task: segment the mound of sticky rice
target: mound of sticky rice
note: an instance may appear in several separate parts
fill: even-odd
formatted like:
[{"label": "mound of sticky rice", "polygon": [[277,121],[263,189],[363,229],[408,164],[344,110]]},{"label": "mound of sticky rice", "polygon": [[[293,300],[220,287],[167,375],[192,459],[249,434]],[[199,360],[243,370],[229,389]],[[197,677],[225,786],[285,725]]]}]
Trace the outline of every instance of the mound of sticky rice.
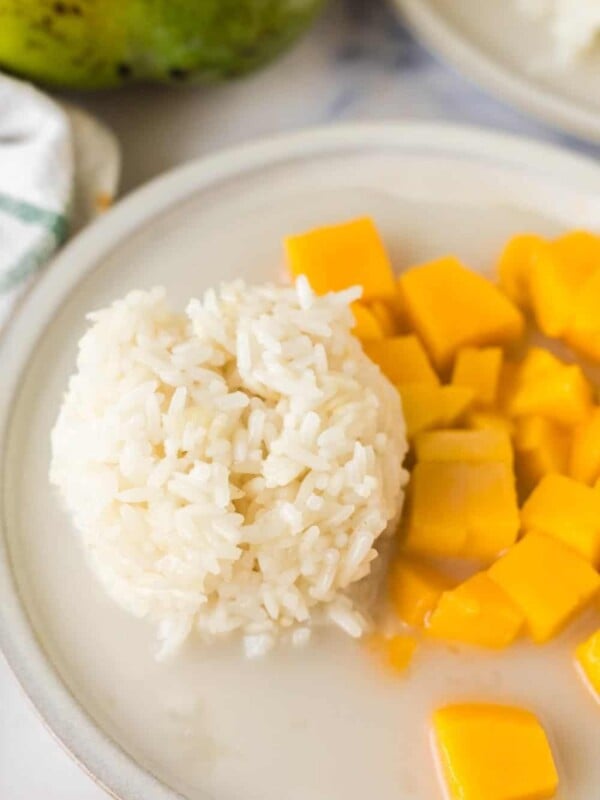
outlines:
[{"label": "mound of sticky rice", "polygon": [[317,297],[302,278],[295,287],[249,286],[235,281],[190,302],[184,315],[169,308],[163,289],[134,292],[105,309],[89,315],[90,326],[80,342],[77,364],[52,435],[51,481],[59,488],[81,536],[90,564],[109,595],[127,611],[157,623],[162,655],[177,648],[193,629],[209,640],[236,631],[244,636],[248,653],[266,650],[283,629],[299,642],[308,636],[311,622],[330,620],[355,637],[362,634],[366,621],[351,598],[351,587],[370,573],[377,540],[401,508],[405,475],[402,464],[407,449],[401,404],[396,390],[366,356],[350,331],[354,321],[348,304],[360,294],[359,289]]},{"label": "mound of sticky rice", "polygon": [[597,46],[600,32],[600,2],[596,0],[517,0],[519,6],[524,13],[549,25],[555,42],[557,56],[561,63],[567,63],[583,53]]}]

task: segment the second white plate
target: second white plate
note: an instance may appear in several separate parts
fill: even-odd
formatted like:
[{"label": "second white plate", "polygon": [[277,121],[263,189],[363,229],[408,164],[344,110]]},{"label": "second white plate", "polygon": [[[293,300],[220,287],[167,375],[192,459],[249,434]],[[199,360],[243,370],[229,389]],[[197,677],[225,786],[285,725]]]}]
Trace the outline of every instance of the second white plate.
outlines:
[{"label": "second white plate", "polygon": [[417,35],[433,50],[455,66],[466,76],[488,88],[501,98],[548,123],[596,143],[600,142],[600,55],[592,55],[562,68],[556,61],[549,26],[526,18],[518,10],[514,0],[393,0]]}]

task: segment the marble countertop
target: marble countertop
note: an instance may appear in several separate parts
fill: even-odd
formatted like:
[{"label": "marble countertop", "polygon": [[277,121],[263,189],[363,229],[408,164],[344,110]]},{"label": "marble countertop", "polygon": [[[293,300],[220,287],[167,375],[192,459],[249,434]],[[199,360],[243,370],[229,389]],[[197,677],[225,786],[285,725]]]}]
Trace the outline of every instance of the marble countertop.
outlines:
[{"label": "marble countertop", "polygon": [[[272,134],[312,126],[360,120],[445,120],[506,130],[562,144],[599,157],[600,149],[552,130],[497,101],[433,58],[412,37],[381,0],[336,0],[302,42],[271,67],[238,83],[212,88],[138,88],[90,96],[68,96],[107,122],[119,137],[123,151],[123,194],[169,168],[226,146]],[[18,800],[107,800],[107,795],[62,751],[25,699],[4,662],[0,658],[0,799]]]}]

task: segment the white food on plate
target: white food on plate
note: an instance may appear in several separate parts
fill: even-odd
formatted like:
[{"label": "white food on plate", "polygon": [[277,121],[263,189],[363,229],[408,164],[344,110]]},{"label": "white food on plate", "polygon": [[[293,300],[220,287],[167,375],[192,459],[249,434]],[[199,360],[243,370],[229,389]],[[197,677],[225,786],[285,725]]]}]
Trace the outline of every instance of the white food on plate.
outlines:
[{"label": "white food on plate", "polygon": [[77,364],[52,435],[51,480],[61,491],[83,541],[89,562],[110,596],[128,611],[156,622],[163,656],[177,649],[194,628],[207,640],[238,630],[249,655],[262,654],[285,628],[297,644],[306,641],[312,622],[328,619],[353,636],[361,636],[367,623],[350,596],[349,588],[370,573],[377,539],[401,509],[406,474],[402,466],[407,447],[401,404],[397,391],[365,355],[351,331],[353,318],[348,304],[360,294],[359,288],[317,298],[303,278],[294,287],[246,286],[242,281],[226,284],[189,303],[185,315],[169,309],[164,290],[137,291],[88,317],[92,324],[79,343]]},{"label": "white food on plate", "polygon": [[523,12],[532,18],[542,20],[550,26],[556,45],[556,53],[561,62],[567,63],[591,48],[597,41],[600,30],[600,0],[516,0]]}]

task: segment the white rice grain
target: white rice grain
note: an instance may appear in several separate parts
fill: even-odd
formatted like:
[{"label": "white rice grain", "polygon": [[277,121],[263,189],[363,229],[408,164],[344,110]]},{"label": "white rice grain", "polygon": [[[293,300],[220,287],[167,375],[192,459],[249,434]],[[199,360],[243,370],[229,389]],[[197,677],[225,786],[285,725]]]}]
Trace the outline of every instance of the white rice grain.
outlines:
[{"label": "white rice grain", "polygon": [[209,641],[239,631],[250,657],[269,651],[279,633],[289,630],[295,644],[305,643],[313,622],[327,618],[352,636],[360,636],[367,624],[350,597],[350,587],[369,573],[378,538],[400,510],[406,476],[402,466],[407,446],[399,394],[365,355],[350,331],[354,321],[348,305],[360,295],[360,289],[317,297],[303,278],[293,288],[229,283],[188,304],[185,315],[170,310],[163,289],[134,293],[89,316],[90,327],[80,342],[78,359],[52,437],[51,481],[59,488],[80,534],[90,564],[109,595],[127,611],[156,623],[161,658],[177,650],[193,630]]}]

